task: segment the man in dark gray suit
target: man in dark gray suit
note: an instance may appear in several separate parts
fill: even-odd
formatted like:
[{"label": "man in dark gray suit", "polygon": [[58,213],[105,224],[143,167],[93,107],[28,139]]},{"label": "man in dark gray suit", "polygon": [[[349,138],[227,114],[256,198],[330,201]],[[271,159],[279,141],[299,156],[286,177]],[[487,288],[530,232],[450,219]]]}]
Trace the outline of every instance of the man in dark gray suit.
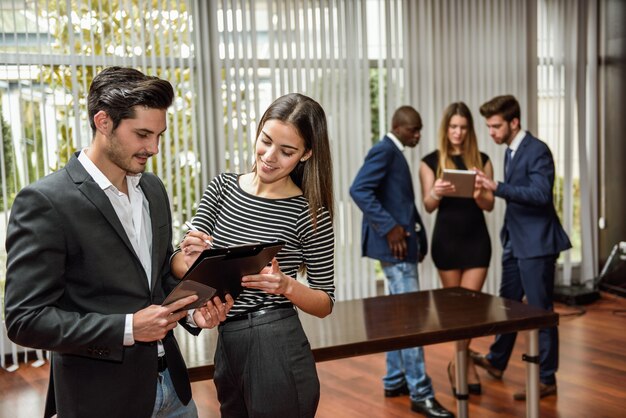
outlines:
[{"label": "man in dark gray suit", "polygon": [[24,188],[15,199],[8,227],[6,245],[8,254],[5,301],[5,315],[9,338],[20,345],[52,351],[51,372],[45,416],[72,417],[139,417],[162,416],[197,417],[185,364],[172,331],[179,321],[195,335],[204,328],[216,326],[232,305],[232,298],[224,305],[217,299],[192,313],[176,312],[198,297],[190,296],[167,306],[160,305],[176,283],[169,270],[169,260],[173,251],[170,206],[164,186],[155,175],[143,172],[150,157],[158,152],[159,139],[166,128],[166,112],[175,95],[170,83],[156,77],[149,77],[134,69],[113,67],[101,71],[93,80],[88,97],[88,109],[93,138],[91,146],[77,153],[64,168]]}]

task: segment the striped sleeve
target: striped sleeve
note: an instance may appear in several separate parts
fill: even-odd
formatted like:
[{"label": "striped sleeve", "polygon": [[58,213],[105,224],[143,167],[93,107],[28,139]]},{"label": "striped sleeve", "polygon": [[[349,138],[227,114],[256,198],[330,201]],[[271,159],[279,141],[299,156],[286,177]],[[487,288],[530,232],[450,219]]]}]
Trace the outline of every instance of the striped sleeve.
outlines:
[{"label": "striped sleeve", "polygon": [[317,228],[314,229],[313,225],[307,205],[304,211],[300,214],[297,225],[298,234],[301,240],[302,246],[304,264],[306,265],[306,277],[310,288],[321,290],[328,294],[334,304],[335,298],[334,271],[334,234],[333,225],[327,210],[322,208],[318,211],[317,218]]}]

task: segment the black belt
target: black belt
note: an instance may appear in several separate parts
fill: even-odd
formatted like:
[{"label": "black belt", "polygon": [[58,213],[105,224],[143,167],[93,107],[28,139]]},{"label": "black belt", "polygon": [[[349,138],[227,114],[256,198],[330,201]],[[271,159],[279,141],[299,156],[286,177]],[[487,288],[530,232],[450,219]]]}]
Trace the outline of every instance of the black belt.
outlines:
[{"label": "black belt", "polygon": [[159,373],[161,373],[167,369],[167,363],[165,355],[158,357],[158,367],[157,369]]},{"label": "black belt", "polygon": [[285,304],[275,305],[267,307],[260,307],[254,311],[241,313],[231,317],[229,317],[222,323],[228,323],[256,318],[265,314],[271,311],[279,309],[293,309],[293,304],[289,303],[290,304]]}]

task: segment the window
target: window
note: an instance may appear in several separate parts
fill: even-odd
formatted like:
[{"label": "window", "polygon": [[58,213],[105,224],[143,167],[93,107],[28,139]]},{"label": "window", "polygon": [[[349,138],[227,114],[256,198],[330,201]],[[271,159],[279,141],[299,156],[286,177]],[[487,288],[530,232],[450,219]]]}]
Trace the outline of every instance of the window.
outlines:
[{"label": "window", "polygon": [[[87,119],[86,102],[87,90],[93,76],[103,67],[113,65],[133,66],[149,74],[169,79],[176,91],[176,99],[168,115],[168,129],[161,143],[161,153],[152,160],[150,169],[160,175],[169,191],[177,225],[189,217],[200,188],[199,179],[200,162],[197,143],[197,125],[194,109],[196,104],[194,41],[193,25],[190,1],[165,1],[155,2],[142,0],[96,1],[39,1],[0,2],[0,112],[2,146],[0,156],[0,239],[4,242],[10,207],[17,192],[30,183],[63,166],[75,151],[87,146],[91,141],[91,129]],[[0,257],[0,278],[4,283],[5,251],[3,246]],[[73,10],[66,9],[71,3]]]}]

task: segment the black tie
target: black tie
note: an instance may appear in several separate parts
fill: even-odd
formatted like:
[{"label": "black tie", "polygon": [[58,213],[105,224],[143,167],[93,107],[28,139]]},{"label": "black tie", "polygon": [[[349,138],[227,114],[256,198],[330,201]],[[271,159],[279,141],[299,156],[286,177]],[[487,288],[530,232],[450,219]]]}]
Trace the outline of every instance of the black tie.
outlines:
[{"label": "black tie", "polygon": [[505,177],[508,173],[508,170],[511,162],[512,156],[512,152],[511,148],[507,147],[505,154],[505,158],[504,167]]}]

